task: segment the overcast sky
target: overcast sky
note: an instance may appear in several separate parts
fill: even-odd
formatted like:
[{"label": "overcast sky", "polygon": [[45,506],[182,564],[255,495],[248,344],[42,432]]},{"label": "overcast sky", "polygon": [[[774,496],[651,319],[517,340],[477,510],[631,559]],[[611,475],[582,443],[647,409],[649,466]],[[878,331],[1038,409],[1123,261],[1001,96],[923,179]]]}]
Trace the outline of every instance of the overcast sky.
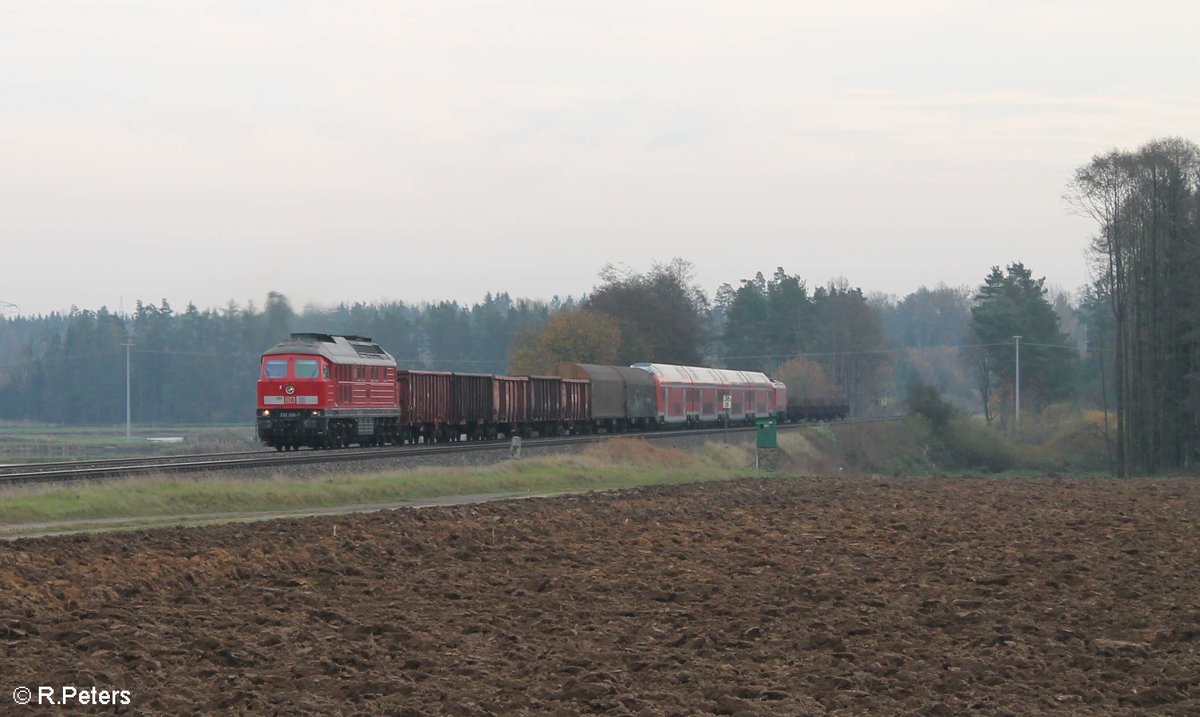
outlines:
[{"label": "overcast sky", "polygon": [[30,313],[168,299],[177,309],[262,301],[269,290],[281,291],[297,306],[355,301],[479,300],[488,289],[533,298],[586,293],[609,261],[641,270],[676,256],[691,260],[706,291],[782,266],[816,285],[840,275],[867,291],[903,295],[925,284],[979,284],[991,265],[1021,260],[1049,282],[1072,290],[1086,280],[1085,246],[1095,229],[1061,200],[1073,170],[1097,153],[1173,134],[1200,141],[1200,2],[911,0],[826,2],[680,1],[345,2],[108,0],[101,2],[2,2],[0,10],[0,298]]}]

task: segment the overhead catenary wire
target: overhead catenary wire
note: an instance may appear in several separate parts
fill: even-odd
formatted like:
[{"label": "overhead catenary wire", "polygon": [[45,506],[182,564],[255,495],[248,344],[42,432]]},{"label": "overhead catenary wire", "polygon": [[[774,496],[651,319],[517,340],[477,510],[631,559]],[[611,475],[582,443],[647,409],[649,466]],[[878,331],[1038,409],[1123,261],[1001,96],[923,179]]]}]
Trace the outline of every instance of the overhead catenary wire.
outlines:
[{"label": "overhead catenary wire", "polygon": [[[725,356],[713,357],[720,363],[735,360],[767,359],[818,358],[842,356],[899,354],[925,349],[968,349],[1010,347],[1010,342],[999,343],[922,346],[867,350],[811,352]],[[34,358],[0,365],[0,370],[9,370],[23,366],[41,363],[66,362],[101,357],[117,357],[125,354],[124,349],[116,350]],[[232,358],[234,354],[223,353],[133,348],[131,353],[138,355],[190,356],[220,359]],[[412,357],[396,357],[397,361],[417,363],[427,365],[461,364],[480,365],[494,365],[503,361],[496,359],[424,359]],[[1022,342],[1023,347],[1053,348],[1086,352],[1076,346]],[[252,357],[246,353],[245,358]]]},{"label": "overhead catenary wire", "polygon": [[[722,362],[733,360],[758,359],[820,358],[834,356],[877,355],[906,353],[914,350],[933,349],[961,349],[998,348],[1011,347],[1011,342],[992,343],[899,347],[880,349],[816,352],[802,352],[783,354],[769,354],[726,356],[715,357]],[[1049,344],[1029,343],[1023,342],[1023,346],[1054,348],[1069,350],[1083,351],[1076,346]]]}]

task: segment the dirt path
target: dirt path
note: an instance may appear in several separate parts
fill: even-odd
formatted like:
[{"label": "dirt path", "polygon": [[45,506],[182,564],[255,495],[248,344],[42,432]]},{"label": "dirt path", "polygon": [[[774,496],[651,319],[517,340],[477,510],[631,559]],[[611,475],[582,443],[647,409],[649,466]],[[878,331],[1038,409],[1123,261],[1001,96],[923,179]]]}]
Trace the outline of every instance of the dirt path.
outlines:
[{"label": "dirt path", "polygon": [[705,484],[453,507],[0,543],[0,704],[15,715],[9,695],[16,686],[63,685],[130,690],[128,713],[171,714],[256,711],[268,714],[535,715],[857,715],[1200,714],[1199,486],[1193,481],[947,480],[840,480],[799,479]]},{"label": "dirt path", "polygon": [[371,512],[409,508],[456,506],[504,500],[552,497],[563,493],[548,493],[507,492],[503,493],[485,493],[412,499],[379,503],[348,504],[324,508],[301,508],[285,510],[196,513],[177,515],[159,515],[82,519],[8,524],[0,525],[0,540],[53,537],[84,533],[94,533],[118,530],[123,531],[162,527],[197,526],[237,522],[254,522],[258,521]]}]

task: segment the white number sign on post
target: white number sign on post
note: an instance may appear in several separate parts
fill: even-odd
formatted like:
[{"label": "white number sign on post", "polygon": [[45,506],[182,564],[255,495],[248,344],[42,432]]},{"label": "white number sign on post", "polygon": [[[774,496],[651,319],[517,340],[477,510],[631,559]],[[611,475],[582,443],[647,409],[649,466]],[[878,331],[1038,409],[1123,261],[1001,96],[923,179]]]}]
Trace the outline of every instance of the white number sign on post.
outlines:
[{"label": "white number sign on post", "polygon": [[[722,406],[725,411],[730,411],[732,404],[732,398],[730,394],[725,394],[722,398]],[[727,413],[723,422],[724,426],[723,435],[723,443],[728,443],[728,429],[729,417]]]}]

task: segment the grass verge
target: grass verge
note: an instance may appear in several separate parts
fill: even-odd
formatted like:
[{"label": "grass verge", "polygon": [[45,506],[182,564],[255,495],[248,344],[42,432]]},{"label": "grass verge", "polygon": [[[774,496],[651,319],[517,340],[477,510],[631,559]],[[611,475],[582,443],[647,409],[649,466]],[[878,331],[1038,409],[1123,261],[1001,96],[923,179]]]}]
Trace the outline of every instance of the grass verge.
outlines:
[{"label": "grass verge", "polygon": [[27,531],[32,524],[42,526],[72,522],[74,528],[99,526],[117,519],[139,519],[161,524],[163,517],[280,512],[362,505],[374,505],[436,497],[502,493],[511,495],[597,490],[644,485],[682,483],[753,475],[751,454],[743,447],[711,445],[701,452],[689,453],[632,438],[599,443],[580,454],[511,461],[485,467],[401,470],[369,473],[336,473],[298,476],[282,474],[260,479],[145,477],[106,483],[47,487],[19,487],[4,491],[0,507],[0,534]]}]

